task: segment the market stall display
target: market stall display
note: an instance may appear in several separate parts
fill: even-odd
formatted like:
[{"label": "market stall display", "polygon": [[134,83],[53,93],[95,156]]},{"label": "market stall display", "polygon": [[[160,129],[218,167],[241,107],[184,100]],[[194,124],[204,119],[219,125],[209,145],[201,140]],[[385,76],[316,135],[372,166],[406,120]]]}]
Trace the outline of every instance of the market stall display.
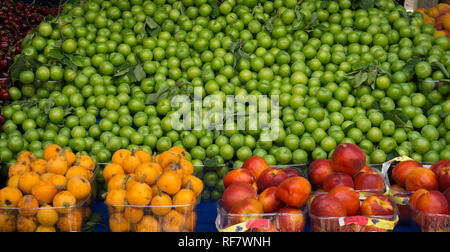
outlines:
[{"label": "market stall display", "polygon": [[[45,161],[46,150],[57,145],[65,151],[89,157],[101,170],[90,177],[96,180],[97,199],[122,208],[131,205],[110,203],[106,197],[116,190],[123,196],[128,182],[135,182],[143,188],[150,187],[153,198],[159,190],[151,187],[164,176],[155,166],[176,174],[185,169],[203,185],[194,205],[200,201],[222,201],[217,205],[233,215],[243,213],[231,210],[237,198],[229,197],[227,190],[240,182],[242,191],[252,196],[247,205],[258,205],[256,214],[267,214],[256,196],[292,177],[301,179],[302,195],[277,197],[306,217],[310,192],[318,191],[328,195],[344,185],[359,194],[361,206],[366,198],[381,194],[389,196],[396,190],[416,191],[420,189],[436,191],[436,186],[423,188],[412,182],[408,183],[404,174],[392,175],[398,185],[390,187],[392,180],[376,169],[385,162],[399,156],[408,156],[421,164],[450,160],[450,84],[450,40],[444,30],[450,7],[444,3],[428,9],[409,12],[392,0],[329,1],[305,0],[178,0],[83,0],[60,1],[57,15],[53,17],[35,17],[34,30],[17,32],[28,34],[18,46],[0,38],[0,65],[13,63],[0,83],[8,88],[0,91],[2,100],[0,144],[1,178],[6,184],[9,171],[22,168],[10,165],[19,157],[30,154]],[[136,231],[135,218],[131,226],[124,214],[110,211],[113,231]],[[391,198],[398,206],[401,220],[407,203]],[[47,10],[20,3],[27,17],[33,9]],[[135,170],[150,163],[152,167],[141,177]],[[435,179],[438,188],[449,181],[445,174]],[[423,173],[432,180],[431,170],[419,167]],[[6,9],[14,8],[10,1],[2,1]],[[15,24],[15,20],[8,16],[5,25]],[[193,230],[177,223],[177,230]],[[133,209],[133,214],[152,212]],[[155,220],[145,218],[154,228]],[[295,171],[289,168],[300,166],[304,169]],[[81,167],[71,172],[80,175]]]}]

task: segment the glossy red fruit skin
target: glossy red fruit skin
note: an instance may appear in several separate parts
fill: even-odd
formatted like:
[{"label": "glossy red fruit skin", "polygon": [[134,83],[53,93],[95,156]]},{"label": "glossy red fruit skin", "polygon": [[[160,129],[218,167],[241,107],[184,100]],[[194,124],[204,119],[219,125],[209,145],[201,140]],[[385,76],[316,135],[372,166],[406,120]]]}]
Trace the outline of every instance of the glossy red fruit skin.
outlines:
[{"label": "glossy red fruit skin", "polygon": [[257,156],[253,156],[244,162],[242,169],[247,169],[251,171],[252,171],[256,178],[257,179],[259,179],[259,177],[264,170],[269,168],[269,166],[267,162],[261,157]]},{"label": "glossy red fruit skin", "polygon": [[423,212],[433,214],[439,214],[448,215],[449,213],[449,205],[446,196],[442,193],[438,191],[430,191],[427,193],[425,193],[417,199],[416,205],[416,209]]},{"label": "glossy red fruit skin", "polygon": [[305,204],[309,197],[311,193],[311,185],[308,180],[302,177],[298,176],[299,177],[292,177],[285,180],[277,187],[276,197],[285,203],[287,206],[295,208],[301,207]]},{"label": "glossy red fruit skin", "polygon": [[328,194],[320,194],[313,199],[310,206],[310,210],[312,215],[320,217],[343,217],[347,216],[347,213],[345,208],[343,204],[335,197]]},{"label": "glossy red fruit skin", "polygon": [[439,177],[439,187],[442,192],[446,191],[449,187],[450,189],[450,167],[449,167],[441,170],[441,173]]},{"label": "glossy red fruit skin", "polygon": [[258,199],[263,205],[264,211],[266,213],[272,213],[277,212],[286,205],[280,200],[276,197],[276,195],[277,187],[269,187],[259,194]]},{"label": "glossy red fruit skin", "polygon": [[333,153],[331,160],[331,165],[334,170],[338,172],[342,172],[352,176],[359,172],[366,164],[366,156],[362,149],[355,145],[350,143],[343,143],[338,145]]},{"label": "glossy red fruit skin", "polygon": [[314,161],[309,165],[308,170],[308,177],[312,184],[316,186],[317,187],[321,188],[323,187],[323,183],[326,178],[334,172],[333,167],[332,169],[330,160],[326,159],[320,159]]},{"label": "glossy red fruit skin", "polygon": [[279,227],[281,232],[301,232],[304,230],[306,223],[306,217],[304,212],[300,209],[285,207],[279,210],[276,219],[276,223],[277,223]]},{"label": "glossy red fruit skin", "polygon": [[290,177],[300,176],[300,174],[296,169],[292,168],[287,168],[285,169],[282,170],[289,176],[287,177]]},{"label": "glossy red fruit skin", "polygon": [[394,206],[393,202],[387,196],[383,195],[371,195],[363,201],[361,205],[360,210],[361,215],[366,216],[389,216],[394,214],[395,213]]},{"label": "glossy red fruit skin", "polygon": [[392,170],[392,178],[395,182],[401,186],[405,186],[406,178],[409,173],[410,172],[415,168],[422,167],[422,165],[418,162],[412,160],[409,160],[400,162],[397,165],[396,164]]},{"label": "glossy red fruit skin", "polygon": [[384,180],[382,176],[376,172],[362,172],[364,173],[359,173],[354,177],[354,181],[355,189],[358,190],[373,190],[383,192],[385,188],[385,185]]},{"label": "glossy red fruit skin", "polygon": [[223,207],[225,211],[229,212],[232,208],[234,204],[242,200],[250,198],[255,198],[256,200],[257,193],[253,187],[250,184],[238,182],[232,184],[226,188],[222,195],[222,207]]},{"label": "glossy red fruit skin", "polygon": [[277,186],[281,184],[282,182],[288,178],[288,176],[283,170],[276,168],[268,168],[262,172],[257,181],[258,190],[263,191],[268,188],[273,186]]},{"label": "glossy red fruit skin", "polygon": [[438,177],[440,177],[441,173],[441,168],[443,168],[450,167],[450,160],[442,160],[433,164],[430,168],[436,175]]},{"label": "glossy red fruit skin", "polygon": [[337,172],[330,175],[324,180],[323,185],[323,189],[328,192],[335,187],[340,186],[347,186],[353,188],[354,188],[354,183],[352,177],[349,175],[341,172]]},{"label": "glossy red fruit skin", "polygon": [[450,207],[450,188],[447,188],[443,193],[446,198],[449,205]]},{"label": "glossy red fruit skin", "polygon": [[250,170],[242,169],[234,169],[236,170],[232,170],[225,175],[224,180],[224,184],[225,188],[226,188],[233,183],[238,182],[240,182],[250,184],[255,183],[256,179],[254,175]]},{"label": "glossy red fruit skin", "polygon": [[344,186],[340,186],[332,189],[329,193],[329,195],[336,197],[343,204],[346,209],[348,217],[349,216],[353,216],[357,214],[358,214],[360,206],[359,193],[357,192],[352,188]]}]

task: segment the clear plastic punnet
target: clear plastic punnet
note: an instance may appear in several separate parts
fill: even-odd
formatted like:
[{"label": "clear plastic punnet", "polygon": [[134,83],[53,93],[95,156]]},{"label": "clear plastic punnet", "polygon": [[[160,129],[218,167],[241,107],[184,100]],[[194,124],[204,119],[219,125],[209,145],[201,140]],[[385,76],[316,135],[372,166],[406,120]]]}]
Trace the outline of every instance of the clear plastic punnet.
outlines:
[{"label": "clear plastic punnet", "polygon": [[421,232],[450,232],[450,215],[440,214],[432,214],[423,212],[411,205],[409,205],[410,213],[412,221],[410,222],[411,226],[416,227],[418,226]]},{"label": "clear plastic punnet", "polygon": [[[223,208],[221,200],[217,202],[216,209],[217,207],[216,229],[220,232],[304,232],[307,219],[307,210],[305,206],[298,208],[289,208],[288,212],[263,213],[261,214],[235,214],[229,213]],[[286,165],[278,165],[270,166],[271,168],[275,168],[283,170],[290,169],[297,172],[298,176],[307,178],[307,164],[288,164]]]},{"label": "clear plastic punnet", "polygon": [[[95,180],[100,164],[95,164],[95,168],[89,179],[91,186],[91,193],[85,198],[78,201],[75,205],[64,207],[49,207],[41,206],[38,208],[0,207],[0,232],[83,232],[85,224],[90,218],[92,213],[91,206],[95,198],[96,192]],[[8,167],[14,163],[5,163],[0,164],[4,168],[10,168]],[[65,190],[62,188],[57,189],[60,191]]]},{"label": "clear plastic punnet", "polygon": [[[408,205],[409,204],[409,200],[414,191],[399,190],[395,187],[393,187],[392,170],[397,163],[408,160],[413,160],[408,157],[398,157],[382,164],[382,173],[384,177],[387,184],[387,188],[388,192],[387,193],[390,199],[397,204],[399,212],[399,222],[402,224],[409,224],[411,219],[410,213],[410,209]],[[424,168],[430,168],[432,164],[430,163],[421,163]]]},{"label": "clear plastic punnet", "polygon": [[26,208],[0,207],[0,232],[83,232],[86,221],[90,218],[91,212],[89,206],[92,196],[89,197],[77,203],[76,205],[68,207],[54,207]]},{"label": "clear plastic punnet", "polygon": [[380,170],[369,165],[370,168],[371,166],[372,171],[376,172],[381,176],[383,177],[384,183],[384,187],[379,189],[372,189],[356,190],[354,190],[360,194],[360,198],[363,199],[367,198],[369,196],[379,194],[386,194],[388,191],[388,184],[385,178]]},{"label": "clear plastic punnet", "polygon": [[197,204],[183,205],[153,206],[112,205],[107,204],[109,221],[108,219],[110,232],[195,232],[197,216],[196,208]]},{"label": "clear plastic punnet", "polygon": [[227,212],[222,206],[222,202],[220,200],[217,204],[217,210],[216,227],[219,232],[303,232],[305,228],[307,219],[307,212],[305,207],[297,209],[297,212],[285,213],[275,213],[253,214],[232,214]]},{"label": "clear plastic punnet", "polygon": [[[314,193],[309,199],[308,203],[307,203],[310,221],[310,231],[313,232],[392,232],[398,222],[398,209],[395,203],[393,203],[394,213],[390,215],[382,216],[363,216],[359,215],[342,217],[325,217],[317,216],[311,213],[311,204],[315,197],[321,194],[327,194],[325,193]],[[365,200],[360,199],[360,205]]]}]

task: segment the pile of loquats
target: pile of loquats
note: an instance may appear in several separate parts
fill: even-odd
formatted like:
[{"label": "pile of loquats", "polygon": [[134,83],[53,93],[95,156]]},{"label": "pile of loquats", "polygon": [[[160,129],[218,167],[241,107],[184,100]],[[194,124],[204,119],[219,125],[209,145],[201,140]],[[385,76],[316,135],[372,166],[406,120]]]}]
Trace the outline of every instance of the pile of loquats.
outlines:
[{"label": "pile of loquats", "polygon": [[84,221],[92,214],[89,206],[91,198],[93,185],[93,177],[96,165],[92,158],[81,153],[76,154],[52,143],[44,149],[43,159],[38,159],[32,152],[22,152],[18,157],[15,163],[10,166],[8,173],[8,181],[6,187],[0,190],[0,232],[81,232]]},{"label": "pile of loquats", "polygon": [[174,146],[167,151],[155,156],[153,156],[144,150],[135,150],[131,151],[123,149],[116,151],[112,156],[112,163],[105,166],[103,173],[104,178],[108,186],[108,190],[105,202],[108,206],[110,231],[115,232],[191,232],[195,231],[196,217],[195,208],[204,187],[202,180],[194,176],[194,167],[187,157],[186,151],[181,146]]}]

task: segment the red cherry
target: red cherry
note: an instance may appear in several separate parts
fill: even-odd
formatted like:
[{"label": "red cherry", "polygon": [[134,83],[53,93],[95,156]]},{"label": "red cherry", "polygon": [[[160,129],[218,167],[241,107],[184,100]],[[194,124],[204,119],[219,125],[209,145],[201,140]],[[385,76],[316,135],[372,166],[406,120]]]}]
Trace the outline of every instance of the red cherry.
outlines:
[{"label": "red cherry", "polygon": [[2,89],[0,92],[0,98],[3,100],[8,100],[10,97],[9,91],[6,89]]}]

